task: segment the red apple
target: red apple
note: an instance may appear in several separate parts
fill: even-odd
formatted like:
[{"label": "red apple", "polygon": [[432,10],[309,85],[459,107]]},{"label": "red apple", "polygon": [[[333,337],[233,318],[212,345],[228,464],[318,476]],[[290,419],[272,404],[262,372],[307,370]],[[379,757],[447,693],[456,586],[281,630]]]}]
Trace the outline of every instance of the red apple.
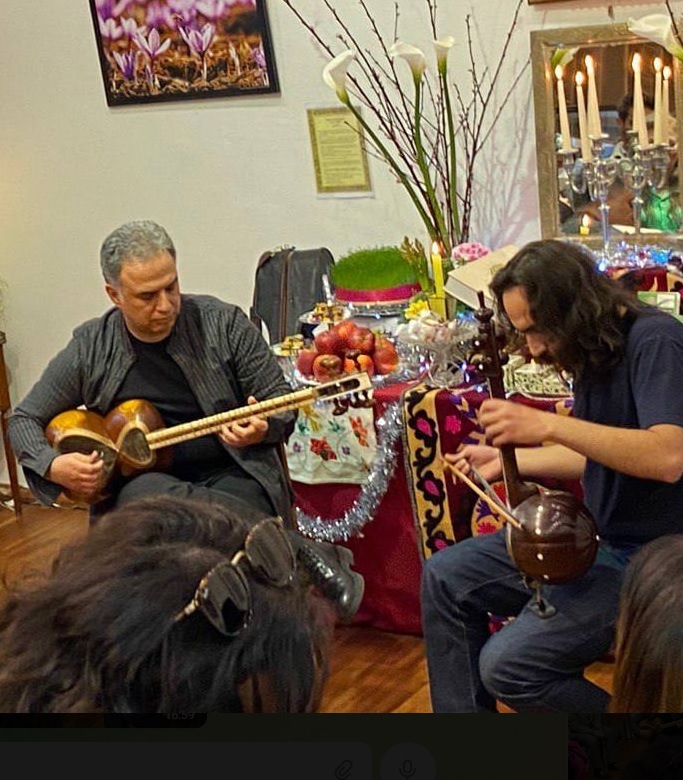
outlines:
[{"label": "red apple", "polygon": [[353,321],[349,319],[345,319],[335,324],[333,328],[341,337],[348,346],[348,336],[360,327]]},{"label": "red apple", "polygon": [[357,327],[355,330],[350,332],[346,339],[346,343],[348,348],[357,350],[361,353],[369,355],[373,352],[375,345],[375,334],[368,327]]},{"label": "red apple", "polygon": [[331,355],[332,354],[343,357],[345,346],[344,341],[338,332],[334,328],[318,333],[314,338],[314,343],[318,353]]},{"label": "red apple", "polygon": [[373,354],[373,362],[377,373],[384,375],[392,373],[398,368],[398,355],[395,346],[385,339],[381,346],[377,347]]},{"label": "red apple", "polygon": [[312,366],[315,359],[319,354],[315,348],[304,348],[299,351],[296,361],[296,369],[303,375],[308,376],[312,376]]},{"label": "red apple", "polygon": [[312,370],[314,378],[318,381],[323,382],[334,379],[343,373],[343,364],[342,359],[339,355],[329,354],[320,354],[313,360]]}]

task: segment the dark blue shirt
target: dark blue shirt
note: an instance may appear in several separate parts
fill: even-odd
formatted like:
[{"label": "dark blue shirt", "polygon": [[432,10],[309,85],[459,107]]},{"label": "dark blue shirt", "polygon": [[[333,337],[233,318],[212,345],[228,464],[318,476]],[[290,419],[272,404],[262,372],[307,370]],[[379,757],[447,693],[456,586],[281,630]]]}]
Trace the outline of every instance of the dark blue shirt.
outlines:
[{"label": "dark blue shirt", "polygon": [[[592,377],[576,383],[573,413],[578,418],[604,425],[635,429],[646,429],[659,424],[669,424],[683,427],[683,324],[669,314],[656,312],[638,315],[629,331],[626,353],[612,373],[599,378]],[[584,501],[595,518],[601,537],[615,546],[640,545],[665,533],[683,533],[683,479],[673,484],[627,476],[588,459],[583,479]]]}]

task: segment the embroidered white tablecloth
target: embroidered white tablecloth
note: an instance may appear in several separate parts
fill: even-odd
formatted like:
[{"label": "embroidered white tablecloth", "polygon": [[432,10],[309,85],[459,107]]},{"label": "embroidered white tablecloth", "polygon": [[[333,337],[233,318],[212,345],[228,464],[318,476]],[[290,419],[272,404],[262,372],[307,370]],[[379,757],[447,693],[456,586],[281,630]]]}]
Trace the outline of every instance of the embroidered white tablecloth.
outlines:
[{"label": "embroidered white tablecloth", "polygon": [[348,407],[342,414],[333,414],[334,407],[326,405],[313,405],[300,408],[295,429],[289,439],[286,450],[288,466],[292,480],[306,484],[337,483],[363,484],[372,467],[376,450],[376,439],[373,409]]}]

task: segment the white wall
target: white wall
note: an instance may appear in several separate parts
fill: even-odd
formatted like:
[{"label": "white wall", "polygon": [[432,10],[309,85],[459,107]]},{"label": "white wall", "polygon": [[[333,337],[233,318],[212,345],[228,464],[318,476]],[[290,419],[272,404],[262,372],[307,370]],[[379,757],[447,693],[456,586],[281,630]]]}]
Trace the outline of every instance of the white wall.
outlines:
[{"label": "white wall", "polygon": [[[12,399],[17,402],[35,381],[49,358],[66,342],[73,327],[86,318],[98,315],[107,305],[98,266],[98,248],[103,237],[124,220],[147,218],[157,220],[169,230],[177,245],[183,290],[211,293],[249,307],[255,264],[260,252],[286,242],[301,247],[326,245],[336,257],[354,247],[399,242],[404,235],[427,238],[407,198],[379,162],[372,160],[373,199],[321,199],[316,196],[305,108],[339,105],[320,77],[324,61],[295,17],[280,0],[267,0],[282,94],[110,108],[106,105],[90,13],[86,0],[2,0],[0,8],[0,275],[7,283],[1,327],[7,334],[6,354]],[[528,69],[501,121],[479,169],[478,213],[472,236],[494,246],[539,238],[531,77]],[[487,51],[480,56],[494,66],[517,0],[477,0],[464,4],[441,0],[440,35],[453,34],[459,40],[449,65],[453,74],[466,66],[463,17],[471,8]],[[607,3],[576,0],[523,7],[501,83],[503,89],[529,52],[530,30],[609,22]],[[426,26],[415,21],[423,12],[423,0],[399,0],[403,13],[402,39],[428,46]],[[664,10],[663,3],[614,3],[615,21]],[[390,31],[393,1],[368,0],[379,24]],[[320,23],[324,16],[321,0],[298,0],[308,18]],[[355,0],[336,0],[340,14],[355,6]]]}]

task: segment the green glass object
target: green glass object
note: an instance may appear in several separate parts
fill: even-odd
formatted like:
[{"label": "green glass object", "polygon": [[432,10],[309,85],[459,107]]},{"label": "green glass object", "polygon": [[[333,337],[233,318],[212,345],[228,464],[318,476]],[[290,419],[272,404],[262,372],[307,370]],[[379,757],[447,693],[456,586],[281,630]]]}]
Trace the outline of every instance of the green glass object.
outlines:
[{"label": "green glass object", "polygon": [[680,229],[683,217],[680,203],[677,197],[668,189],[662,189],[657,191],[651,190],[648,194],[642,209],[641,222],[642,227],[658,229],[667,232],[676,232]]}]

